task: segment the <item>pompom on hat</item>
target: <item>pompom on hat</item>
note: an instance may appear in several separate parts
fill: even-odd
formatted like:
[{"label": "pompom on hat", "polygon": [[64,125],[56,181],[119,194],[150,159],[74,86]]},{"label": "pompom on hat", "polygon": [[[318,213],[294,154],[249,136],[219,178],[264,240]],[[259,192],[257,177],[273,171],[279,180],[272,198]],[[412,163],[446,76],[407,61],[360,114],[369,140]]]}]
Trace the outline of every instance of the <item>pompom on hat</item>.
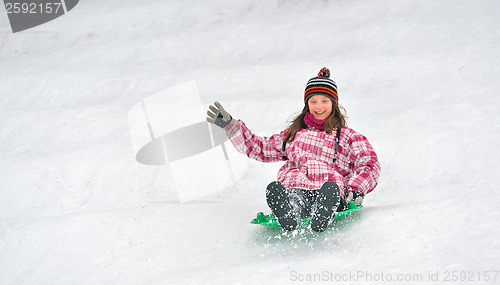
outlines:
[{"label": "pompom on hat", "polygon": [[337,86],[335,82],[329,78],[330,76],[330,72],[328,68],[324,67],[319,72],[317,77],[312,78],[307,82],[304,95],[304,103],[308,104],[307,103],[308,99],[314,95],[323,95],[328,97],[334,102],[338,105],[338,99]]}]

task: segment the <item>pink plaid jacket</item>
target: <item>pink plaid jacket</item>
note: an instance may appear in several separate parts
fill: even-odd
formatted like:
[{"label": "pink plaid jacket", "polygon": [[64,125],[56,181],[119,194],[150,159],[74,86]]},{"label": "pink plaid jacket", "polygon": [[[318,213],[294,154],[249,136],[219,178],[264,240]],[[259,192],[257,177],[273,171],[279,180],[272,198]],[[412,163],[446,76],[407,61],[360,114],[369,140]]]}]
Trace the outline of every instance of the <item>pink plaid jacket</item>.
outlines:
[{"label": "pink plaid jacket", "polygon": [[225,128],[226,133],[237,150],[250,158],[265,162],[274,162],[283,161],[283,154],[288,158],[278,172],[277,181],[281,182],[287,189],[294,188],[313,190],[318,190],[325,181],[334,181],[339,187],[344,198],[350,191],[358,191],[366,195],[376,187],[380,171],[380,166],[376,153],[366,138],[360,134],[349,128],[342,128],[338,149],[337,160],[333,164],[336,133],[328,134],[315,128],[303,129],[297,133],[294,141],[286,144],[285,155],[281,150],[285,131],[268,137],[260,137],[253,134],[242,121],[233,119]]}]

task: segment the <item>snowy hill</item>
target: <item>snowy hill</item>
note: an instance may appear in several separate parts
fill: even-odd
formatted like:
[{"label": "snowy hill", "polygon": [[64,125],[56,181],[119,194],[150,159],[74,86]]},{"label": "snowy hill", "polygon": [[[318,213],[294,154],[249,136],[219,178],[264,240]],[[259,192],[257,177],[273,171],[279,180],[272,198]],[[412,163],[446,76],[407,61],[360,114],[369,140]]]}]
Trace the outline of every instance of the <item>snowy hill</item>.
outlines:
[{"label": "snowy hill", "polygon": [[[281,284],[304,280],[378,283],[414,283],[500,284],[499,198],[495,181],[499,173],[499,152],[493,148],[500,139],[498,90],[500,69],[500,3],[496,1],[279,1],[204,1],[86,1],[81,1],[69,14],[35,28],[12,35],[6,14],[0,11],[0,204],[0,284]],[[132,106],[156,91],[195,79],[204,106],[218,99],[235,118],[242,119],[253,132],[265,137],[283,129],[291,115],[302,109],[302,94],[306,81],[327,65],[339,87],[340,104],[348,110],[348,125],[366,136],[374,146],[382,164],[380,184],[365,200],[365,208],[320,235],[304,231],[286,234],[248,224],[257,211],[267,211],[264,187],[274,179],[280,164],[263,164],[250,160],[247,172],[233,187],[182,205],[175,190],[165,187],[165,169],[161,166],[146,166],[136,162],[131,143],[127,115]]]}]

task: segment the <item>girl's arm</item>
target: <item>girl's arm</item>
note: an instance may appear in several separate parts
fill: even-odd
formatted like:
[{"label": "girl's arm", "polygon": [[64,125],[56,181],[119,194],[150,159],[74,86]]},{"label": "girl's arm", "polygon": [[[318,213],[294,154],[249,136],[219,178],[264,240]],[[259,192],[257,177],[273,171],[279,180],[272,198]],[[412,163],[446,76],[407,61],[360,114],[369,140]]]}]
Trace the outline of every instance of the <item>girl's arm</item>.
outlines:
[{"label": "girl's arm", "polygon": [[253,134],[245,125],[242,121],[233,119],[224,129],[227,135],[238,152],[246,154],[250,158],[263,162],[273,162],[282,161],[282,155],[281,148],[283,140],[284,131],[279,134],[276,134],[270,137],[260,137]]},{"label": "girl's arm", "polygon": [[376,187],[380,173],[381,168],[376,154],[373,148],[366,138],[359,134],[357,134],[349,139],[349,143],[351,150],[351,155],[349,155],[350,162],[354,162],[353,172],[346,181],[347,187],[351,191],[356,191],[364,195],[372,191]]}]

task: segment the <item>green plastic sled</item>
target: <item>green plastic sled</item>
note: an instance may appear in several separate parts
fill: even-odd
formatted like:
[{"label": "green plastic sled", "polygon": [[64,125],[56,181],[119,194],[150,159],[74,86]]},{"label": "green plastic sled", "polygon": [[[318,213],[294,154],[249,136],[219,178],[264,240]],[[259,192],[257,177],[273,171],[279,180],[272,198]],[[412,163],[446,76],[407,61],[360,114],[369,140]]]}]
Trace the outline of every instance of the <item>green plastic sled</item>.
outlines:
[{"label": "green plastic sled", "polygon": [[[273,214],[266,215],[262,212],[257,213],[257,217],[252,220],[250,224],[256,224],[267,227],[280,228],[281,227]],[[364,207],[362,206],[356,207],[354,200],[348,204],[348,209],[344,211],[338,212],[335,215],[335,220],[340,219]],[[307,217],[308,218],[304,218],[300,221],[298,226],[306,226],[310,224],[311,218]]]}]

